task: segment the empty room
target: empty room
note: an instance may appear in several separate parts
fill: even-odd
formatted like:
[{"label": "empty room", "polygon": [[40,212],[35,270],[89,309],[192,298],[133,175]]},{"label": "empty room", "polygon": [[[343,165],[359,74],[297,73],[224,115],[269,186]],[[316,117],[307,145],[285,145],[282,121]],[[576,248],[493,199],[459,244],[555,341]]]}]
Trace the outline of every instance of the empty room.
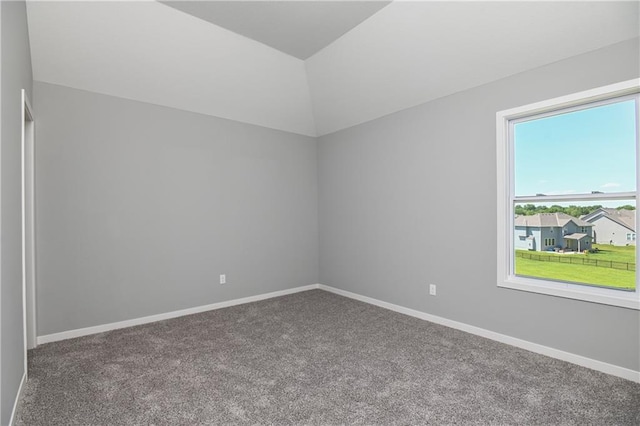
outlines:
[{"label": "empty room", "polygon": [[0,426],[57,425],[354,424],[379,425],[520,424],[640,425],[640,290],[638,286],[636,238],[640,119],[640,1],[628,1],[105,1],[1,0],[0,13]]}]

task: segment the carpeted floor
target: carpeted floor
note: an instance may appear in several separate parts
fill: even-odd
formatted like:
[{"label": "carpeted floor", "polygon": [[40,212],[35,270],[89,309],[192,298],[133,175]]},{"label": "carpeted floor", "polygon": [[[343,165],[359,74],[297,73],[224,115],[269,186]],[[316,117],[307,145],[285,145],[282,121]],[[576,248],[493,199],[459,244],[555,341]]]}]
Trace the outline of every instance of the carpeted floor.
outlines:
[{"label": "carpeted floor", "polygon": [[17,425],[173,425],[222,424],[521,424],[640,425],[640,385],[635,383],[318,290],[45,345],[29,352],[30,377],[17,418]]}]

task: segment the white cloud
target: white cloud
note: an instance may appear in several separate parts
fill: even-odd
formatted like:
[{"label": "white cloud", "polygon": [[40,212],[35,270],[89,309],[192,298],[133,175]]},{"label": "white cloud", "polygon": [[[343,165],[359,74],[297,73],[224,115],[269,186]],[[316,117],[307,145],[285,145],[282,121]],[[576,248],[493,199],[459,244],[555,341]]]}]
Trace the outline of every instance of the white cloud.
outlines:
[{"label": "white cloud", "polygon": [[611,183],[606,183],[600,186],[602,188],[609,188],[620,187],[621,185],[621,184],[613,182],[609,182]]}]

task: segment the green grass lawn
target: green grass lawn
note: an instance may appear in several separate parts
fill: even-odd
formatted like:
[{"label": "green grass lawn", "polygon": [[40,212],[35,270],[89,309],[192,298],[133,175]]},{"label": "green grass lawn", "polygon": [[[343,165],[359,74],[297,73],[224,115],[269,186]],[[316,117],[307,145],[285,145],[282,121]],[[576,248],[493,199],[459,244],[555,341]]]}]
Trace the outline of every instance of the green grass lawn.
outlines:
[{"label": "green grass lawn", "polygon": [[593,257],[602,258],[606,260],[610,260],[623,262],[636,263],[636,246],[615,246],[603,244],[593,244],[593,248],[599,249],[599,253],[590,253],[586,256]]},{"label": "green grass lawn", "polygon": [[[588,265],[550,262],[520,258],[516,256],[515,274],[520,275],[566,281],[627,290],[635,290],[635,271],[630,271],[618,269]],[[591,260],[635,263],[635,246],[621,246],[599,245],[595,244],[594,248],[600,249],[598,253],[564,255],[551,253],[538,253],[553,256],[564,256],[567,261],[569,256],[579,256]]]}]

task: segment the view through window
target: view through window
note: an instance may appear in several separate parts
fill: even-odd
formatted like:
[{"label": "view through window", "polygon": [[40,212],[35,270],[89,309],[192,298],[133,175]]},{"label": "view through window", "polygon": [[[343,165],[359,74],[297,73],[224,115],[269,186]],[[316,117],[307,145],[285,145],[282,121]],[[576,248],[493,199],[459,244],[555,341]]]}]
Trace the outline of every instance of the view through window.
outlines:
[{"label": "view through window", "polygon": [[636,291],[636,153],[638,129],[637,94],[516,119],[510,122],[510,135],[513,153],[513,195],[510,214],[513,218],[512,264],[514,275],[626,291]]}]

